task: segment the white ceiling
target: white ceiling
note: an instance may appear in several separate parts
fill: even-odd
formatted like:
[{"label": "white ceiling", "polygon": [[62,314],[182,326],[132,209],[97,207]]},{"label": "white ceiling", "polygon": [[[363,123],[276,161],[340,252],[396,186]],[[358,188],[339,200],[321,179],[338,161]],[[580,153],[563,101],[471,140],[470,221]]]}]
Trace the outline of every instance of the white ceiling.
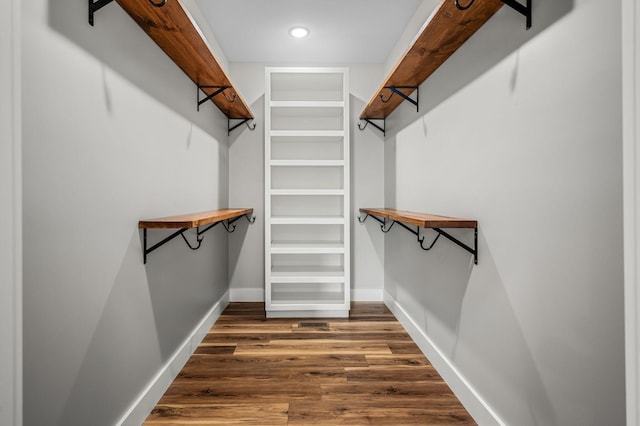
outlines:
[{"label": "white ceiling", "polygon": [[[324,64],[359,63],[384,63],[422,0],[197,0],[198,5],[211,27],[229,62],[244,62]],[[290,28],[299,24],[311,30],[306,39],[294,39],[287,33]]]}]

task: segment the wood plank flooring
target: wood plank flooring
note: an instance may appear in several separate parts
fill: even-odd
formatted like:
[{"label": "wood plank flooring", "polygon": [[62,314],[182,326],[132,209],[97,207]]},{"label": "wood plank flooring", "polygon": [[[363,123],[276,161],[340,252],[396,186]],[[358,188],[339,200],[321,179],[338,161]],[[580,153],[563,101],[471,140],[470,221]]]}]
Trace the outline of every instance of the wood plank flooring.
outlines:
[{"label": "wood plank flooring", "polygon": [[350,319],[266,319],[263,303],[231,303],[212,328],[147,419],[145,425],[358,425],[441,425],[476,424],[400,324],[382,303],[359,303],[352,304]]}]

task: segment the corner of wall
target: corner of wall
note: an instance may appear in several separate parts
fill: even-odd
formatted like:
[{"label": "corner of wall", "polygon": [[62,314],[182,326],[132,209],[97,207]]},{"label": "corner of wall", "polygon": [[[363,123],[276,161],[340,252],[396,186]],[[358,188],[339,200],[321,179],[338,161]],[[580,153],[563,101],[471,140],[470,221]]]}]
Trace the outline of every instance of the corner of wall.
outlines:
[{"label": "corner of wall", "polygon": [[139,425],[143,423],[151,411],[174,380],[176,375],[186,363],[197,348],[200,343],[230,302],[229,292],[227,291],[213,306],[185,339],[154,377],[150,381],[146,388],[142,391],[122,417],[115,424],[119,426],[124,425]]},{"label": "corner of wall", "polygon": [[455,366],[443,353],[438,347],[417,324],[404,308],[385,290],[384,295],[384,303],[399,321],[427,358],[474,419],[481,425],[506,425],[488,404],[465,378]]}]

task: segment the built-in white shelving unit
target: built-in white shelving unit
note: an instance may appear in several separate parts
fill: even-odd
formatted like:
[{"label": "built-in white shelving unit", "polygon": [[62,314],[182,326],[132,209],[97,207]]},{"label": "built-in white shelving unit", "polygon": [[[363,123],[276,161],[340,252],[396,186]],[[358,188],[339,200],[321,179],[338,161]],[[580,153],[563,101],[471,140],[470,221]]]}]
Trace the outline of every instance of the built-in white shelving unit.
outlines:
[{"label": "built-in white shelving unit", "polygon": [[267,317],[345,317],[349,315],[350,300],[349,145],[349,121],[348,70],[344,68],[314,68],[266,67],[265,118],[265,296]]}]

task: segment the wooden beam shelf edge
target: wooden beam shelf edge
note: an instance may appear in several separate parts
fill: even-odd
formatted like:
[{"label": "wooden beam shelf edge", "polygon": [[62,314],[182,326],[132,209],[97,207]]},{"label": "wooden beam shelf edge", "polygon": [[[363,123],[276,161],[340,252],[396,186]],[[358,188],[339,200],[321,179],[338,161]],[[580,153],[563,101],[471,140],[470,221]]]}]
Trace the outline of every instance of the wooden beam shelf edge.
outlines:
[{"label": "wooden beam shelf edge", "polygon": [[[143,263],[147,264],[147,257],[150,253],[177,237],[181,236],[187,245],[191,250],[195,250],[199,249],[202,243],[204,233],[221,223],[228,233],[233,233],[236,228],[235,222],[244,217],[252,224],[257,219],[253,215],[253,208],[245,208],[241,209],[223,209],[183,215],[153,219],[141,220],[138,223],[138,228],[143,229]],[[178,229],[176,231],[154,245],[148,247],[147,229]],[[189,242],[184,234],[186,230],[196,228],[196,243],[194,246]]]},{"label": "wooden beam shelf edge", "polygon": [[[384,121],[404,100],[408,100],[415,105],[418,112],[418,87],[429,77],[463,44],[505,4],[526,17],[526,30],[532,26],[532,0],[526,0],[526,6],[514,0],[441,0],[424,24],[410,45],[361,113],[360,120],[366,122],[363,126],[359,123],[360,131],[365,129],[372,119]],[[384,125],[375,127],[384,133]],[[415,91],[415,100],[409,96]],[[398,94],[398,97],[393,98],[393,94]],[[385,99],[390,90],[391,94]]]},{"label": "wooden beam shelf edge", "polygon": [[[254,120],[254,116],[246,102],[235,88],[215,57],[201,30],[188,11],[179,0],[146,0],[115,0],[149,36],[197,86],[197,111],[204,102],[211,100],[228,119],[228,133],[245,123],[250,130],[257,128],[254,122],[252,127],[248,122]],[[89,12],[89,24],[94,26],[94,13],[114,0],[88,0]],[[231,126],[231,120],[241,120],[239,124]],[[201,92],[205,97],[201,100]]]},{"label": "wooden beam shelf edge", "polygon": [[[478,228],[477,221],[473,220],[463,219],[420,213],[381,208],[359,208],[361,215],[358,216],[358,221],[363,224],[369,216],[379,222],[382,233],[388,233],[396,223],[403,228],[416,236],[418,243],[423,250],[428,251],[432,249],[440,237],[442,236],[473,255],[474,259],[474,264],[478,265]],[[474,246],[472,247],[462,242],[441,228],[465,228],[474,230]],[[424,228],[433,229],[437,234],[434,240],[429,244],[425,246],[425,236],[420,236],[420,228]],[[415,225],[415,230],[409,227],[408,225]]]}]

